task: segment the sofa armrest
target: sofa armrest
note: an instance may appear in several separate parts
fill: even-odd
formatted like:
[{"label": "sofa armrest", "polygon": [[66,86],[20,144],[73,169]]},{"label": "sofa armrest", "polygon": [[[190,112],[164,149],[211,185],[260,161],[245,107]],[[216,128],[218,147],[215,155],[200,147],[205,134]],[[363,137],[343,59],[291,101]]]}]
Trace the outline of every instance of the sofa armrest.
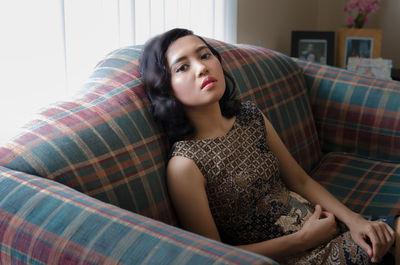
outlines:
[{"label": "sofa armrest", "polygon": [[67,187],[59,183],[46,179],[0,167],[0,264],[136,264],[144,263],[149,264],[278,264],[268,258],[226,245],[185,231],[97,200]]},{"label": "sofa armrest", "polygon": [[314,117],[321,145],[323,152],[337,151],[354,153],[371,158],[393,161],[400,161],[400,82],[389,80],[371,78],[334,67],[312,63],[297,59],[296,61],[301,68],[307,84]]}]

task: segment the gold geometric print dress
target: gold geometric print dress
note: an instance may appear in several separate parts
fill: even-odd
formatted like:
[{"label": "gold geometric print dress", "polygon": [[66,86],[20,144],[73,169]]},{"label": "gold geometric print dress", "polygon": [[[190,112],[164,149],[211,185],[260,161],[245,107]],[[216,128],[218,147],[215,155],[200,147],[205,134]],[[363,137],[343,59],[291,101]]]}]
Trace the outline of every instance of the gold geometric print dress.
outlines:
[{"label": "gold geometric print dress", "polygon": [[[267,135],[263,118],[259,109],[250,102],[242,103],[241,110],[235,121],[234,125],[226,135],[212,139],[179,141],[175,143],[172,149],[171,156],[182,156],[193,160],[206,179],[206,192],[213,217],[223,242],[233,245],[249,244],[267,240],[293,233],[301,229],[304,223],[312,214],[314,210],[314,206],[299,195],[288,190],[280,177],[279,166],[279,161],[267,145],[265,140]],[[329,242],[299,255],[291,256],[281,260],[281,264],[370,264],[370,259],[367,254],[353,242],[349,232],[343,231],[340,235]]]}]

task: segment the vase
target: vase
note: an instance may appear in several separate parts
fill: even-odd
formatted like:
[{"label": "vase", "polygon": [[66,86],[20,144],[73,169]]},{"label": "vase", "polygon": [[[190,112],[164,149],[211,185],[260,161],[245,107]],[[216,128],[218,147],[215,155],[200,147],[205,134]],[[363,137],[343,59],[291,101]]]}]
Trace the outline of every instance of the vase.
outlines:
[{"label": "vase", "polygon": [[355,28],[363,28],[364,25],[366,20],[366,15],[359,13],[361,14],[358,14],[354,21],[354,24]]}]

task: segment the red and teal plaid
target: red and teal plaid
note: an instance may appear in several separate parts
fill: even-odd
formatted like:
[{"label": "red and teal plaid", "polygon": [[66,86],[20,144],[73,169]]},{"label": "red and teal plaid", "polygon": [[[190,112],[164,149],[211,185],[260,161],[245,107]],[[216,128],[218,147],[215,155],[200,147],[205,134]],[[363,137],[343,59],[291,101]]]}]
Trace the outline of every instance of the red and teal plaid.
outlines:
[{"label": "red and teal plaid", "polygon": [[[234,261],[240,264],[270,264],[270,260],[216,243],[152,220],[156,219],[168,224],[177,225],[165,183],[165,167],[169,150],[169,144],[164,134],[152,119],[148,111],[149,103],[142,88],[138,66],[141,46],[123,48],[111,53],[99,63],[81,92],[71,99],[46,107],[9,142],[0,148],[0,178],[0,233],[1,241],[0,256],[2,264],[44,264],[50,260],[83,260],[83,264],[95,264],[108,261],[129,265],[135,255],[149,263],[161,264],[183,259],[182,263],[214,264],[215,259],[223,263]],[[335,68],[292,59],[279,53],[251,45],[231,45],[213,40],[208,40],[222,55],[224,68],[231,73],[237,84],[242,100],[252,100],[269,118],[290,151],[303,168],[316,179],[351,208],[365,215],[382,216],[398,212],[400,188],[398,164],[400,160],[400,86],[398,82],[370,78]]]},{"label": "red and teal plaid", "polygon": [[341,69],[295,59],[304,75],[308,87],[310,100],[322,150],[327,155],[311,174],[316,180],[322,184],[334,195],[355,211],[370,217],[379,217],[400,213],[400,101],[400,83],[395,81],[371,78]]},{"label": "red and teal plaid", "polygon": [[352,154],[337,152],[329,152],[311,174],[313,178],[324,186],[337,198],[354,211],[372,219],[396,214],[400,213],[400,164],[390,162],[370,159]]},{"label": "red and teal plaid", "polygon": [[135,264],[152,264],[156,265],[169,264],[234,264],[238,265],[253,264],[278,264],[268,258],[190,233],[158,221],[127,211],[115,206],[100,201],[53,181],[0,167],[0,264],[33,264],[37,265],[54,264],[72,265],[77,264],[91,265],[110,264],[130,265]]},{"label": "red and teal plaid", "polygon": [[300,60],[296,60],[302,71],[308,87],[310,100],[322,150],[324,153],[335,151],[353,153],[368,157],[400,162],[400,82],[381,79],[375,79],[341,69],[307,62]]},{"label": "red and teal plaid", "polygon": [[307,88],[302,74],[297,64],[290,58],[278,52],[255,46],[241,44],[235,46],[215,41],[210,42],[222,55],[225,69],[232,74],[240,92],[240,97],[243,101],[250,100],[254,102],[264,113],[269,119],[287,147],[293,156],[306,171],[310,171],[321,158],[321,151],[313,117],[307,93]]},{"label": "red and teal plaid", "polygon": [[[0,165],[5,167],[55,180],[93,197],[120,207],[173,225],[177,224],[170,202],[165,182],[165,167],[169,150],[167,139],[148,112],[149,103],[141,83],[138,65],[141,46],[120,49],[109,54],[98,65],[80,93],[70,100],[56,103],[45,108],[34,120],[27,124],[21,133],[0,149]],[[296,159],[308,171],[317,163],[321,155],[316,131],[301,72],[293,61],[279,53],[252,46],[235,46],[216,41],[210,41],[222,54],[225,69],[231,73],[236,81],[243,100],[252,100],[270,119]]]},{"label": "red and teal plaid", "polygon": [[147,109],[149,102],[142,88],[138,66],[138,58],[141,52],[141,47],[130,47],[114,51],[98,64],[93,73],[79,94],[67,101],[59,102],[45,108],[34,120],[27,124],[20,134],[0,149],[0,165],[57,181],[93,197],[120,207],[173,225],[177,224],[167,192],[165,181],[165,167],[168,151],[168,142],[153,120]]}]

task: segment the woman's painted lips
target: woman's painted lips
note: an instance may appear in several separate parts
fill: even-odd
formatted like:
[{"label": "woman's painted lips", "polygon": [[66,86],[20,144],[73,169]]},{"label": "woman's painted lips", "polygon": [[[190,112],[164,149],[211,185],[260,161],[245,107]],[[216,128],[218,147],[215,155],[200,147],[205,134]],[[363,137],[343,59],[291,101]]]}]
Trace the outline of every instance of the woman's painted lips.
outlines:
[{"label": "woman's painted lips", "polygon": [[208,77],[204,79],[201,86],[201,89],[207,88],[213,86],[217,81],[218,80],[212,77]]}]

